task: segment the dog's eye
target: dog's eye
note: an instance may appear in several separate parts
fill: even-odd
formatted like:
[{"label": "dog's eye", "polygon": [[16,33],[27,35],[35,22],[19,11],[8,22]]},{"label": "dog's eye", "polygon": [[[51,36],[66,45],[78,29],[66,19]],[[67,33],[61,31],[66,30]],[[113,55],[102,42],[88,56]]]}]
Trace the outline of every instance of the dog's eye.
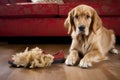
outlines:
[{"label": "dog's eye", "polygon": [[75,15],[75,18],[78,19],[78,15]]},{"label": "dog's eye", "polygon": [[88,15],[87,14],[86,19],[89,19],[91,17]]}]

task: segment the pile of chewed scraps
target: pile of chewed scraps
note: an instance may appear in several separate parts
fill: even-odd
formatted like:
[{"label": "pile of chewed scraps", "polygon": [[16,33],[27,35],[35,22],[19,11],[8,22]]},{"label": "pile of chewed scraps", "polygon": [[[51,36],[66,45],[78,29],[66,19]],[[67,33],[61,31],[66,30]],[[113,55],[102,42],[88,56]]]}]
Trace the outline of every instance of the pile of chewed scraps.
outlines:
[{"label": "pile of chewed scraps", "polygon": [[63,63],[65,60],[64,55],[64,51],[62,50],[53,55],[45,53],[46,52],[38,47],[28,50],[28,47],[27,47],[24,52],[21,52],[17,53],[14,55],[12,57],[8,62],[11,66],[15,67],[19,67],[32,68],[37,68],[50,66],[52,63]]}]

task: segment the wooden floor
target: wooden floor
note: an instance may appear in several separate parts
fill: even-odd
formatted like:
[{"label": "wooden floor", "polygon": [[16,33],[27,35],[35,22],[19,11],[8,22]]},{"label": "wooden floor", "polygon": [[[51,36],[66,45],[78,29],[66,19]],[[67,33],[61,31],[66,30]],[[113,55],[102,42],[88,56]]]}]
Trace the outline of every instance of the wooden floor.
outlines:
[{"label": "wooden floor", "polygon": [[[37,46],[43,49],[49,53],[54,53],[60,50],[64,50],[67,55],[68,51],[68,50],[70,46],[69,44],[36,44],[32,45],[22,44],[0,44],[0,80],[120,80],[120,54],[116,55],[114,54],[110,54],[108,55],[110,60],[104,61],[103,61],[99,63],[94,64],[92,68],[87,69],[83,69],[77,66],[67,66],[64,64],[53,64],[49,67],[45,68],[32,69],[18,68],[14,68],[10,67],[10,66],[7,62],[10,57],[17,52],[24,51],[25,48],[28,47],[33,48]],[[117,47],[120,51],[120,45],[117,45]]]}]

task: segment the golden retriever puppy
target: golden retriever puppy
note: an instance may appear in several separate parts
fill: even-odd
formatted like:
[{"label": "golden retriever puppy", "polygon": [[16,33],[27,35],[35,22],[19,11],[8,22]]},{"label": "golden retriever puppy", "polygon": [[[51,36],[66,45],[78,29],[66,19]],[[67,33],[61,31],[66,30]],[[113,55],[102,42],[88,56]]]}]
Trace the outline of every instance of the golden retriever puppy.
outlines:
[{"label": "golden retriever puppy", "polygon": [[[118,50],[116,49],[114,45],[115,45],[115,36],[113,31],[111,30],[109,30],[104,27],[103,28],[102,22],[95,9],[87,5],[79,5],[71,10],[68,14],[68,16],[64,23],[65,27],[69,28],[68,29],[68,34],[71,34],[72,39],[72,43],[69,52],[69,54],[65,62],[66,65],[75,65],[79,60],[81,61],[79,63],[79,65],[80,67],[85,68],[91,67],[93,62],[98,62],[102,60],[106,60],[107,59],[106,54],[109,51],[114,52],[112,53],[118,54]],[[79,54],[82,54],[83,56],[83,58],[81,60],[79,58]]]}]

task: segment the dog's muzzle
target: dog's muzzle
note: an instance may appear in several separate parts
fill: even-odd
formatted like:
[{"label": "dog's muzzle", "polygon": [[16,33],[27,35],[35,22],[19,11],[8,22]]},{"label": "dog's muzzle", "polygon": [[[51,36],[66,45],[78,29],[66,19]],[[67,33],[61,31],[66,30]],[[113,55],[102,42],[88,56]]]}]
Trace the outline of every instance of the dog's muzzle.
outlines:
[{"label": "dog's muzzle", "polygon": [[78,27],[80,32],[85,32],[85,25],[82,25]]}]

